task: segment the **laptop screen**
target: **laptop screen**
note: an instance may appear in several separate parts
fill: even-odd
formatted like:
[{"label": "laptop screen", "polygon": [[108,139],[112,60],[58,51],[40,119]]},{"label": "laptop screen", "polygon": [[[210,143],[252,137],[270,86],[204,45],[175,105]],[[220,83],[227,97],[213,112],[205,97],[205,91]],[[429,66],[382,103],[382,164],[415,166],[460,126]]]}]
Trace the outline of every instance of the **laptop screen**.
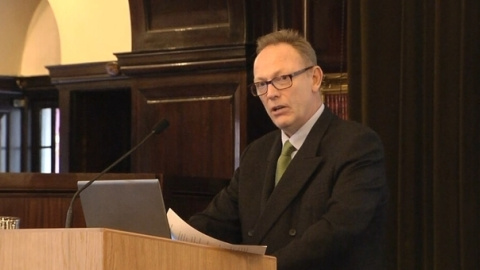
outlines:
[{"label": "laptop screen", "polygon": [[[80,197],[87,227],[102,228],[108,228],[163,237],[167,238],[171,238],[161,187],[158,179],[137,179],[133,180],[100,180],[93,182],[93,184],[80,193]],[[78,181],[78,188],[82,188],[88,181]]]}]

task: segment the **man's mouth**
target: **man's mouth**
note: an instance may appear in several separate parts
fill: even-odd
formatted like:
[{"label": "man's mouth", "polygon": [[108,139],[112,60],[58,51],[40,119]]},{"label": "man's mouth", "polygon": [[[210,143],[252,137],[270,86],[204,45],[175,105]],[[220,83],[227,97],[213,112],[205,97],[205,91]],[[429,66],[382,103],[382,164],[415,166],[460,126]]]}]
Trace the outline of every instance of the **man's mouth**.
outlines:
[{"label": "man's mouth", "polygon": [[284,108],[285,108],[285,106],[279,105],[280,106],[276,106],[272,108],[272,111],[275,112]]}]

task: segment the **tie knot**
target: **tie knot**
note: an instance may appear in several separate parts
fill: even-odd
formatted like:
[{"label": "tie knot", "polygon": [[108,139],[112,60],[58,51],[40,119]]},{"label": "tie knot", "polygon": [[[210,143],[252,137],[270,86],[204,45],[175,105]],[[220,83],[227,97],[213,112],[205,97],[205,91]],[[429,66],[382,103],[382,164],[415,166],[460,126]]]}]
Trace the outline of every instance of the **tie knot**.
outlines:
[{"label": "tie knot", "polygon": [[296,149],[291,143],[287,140],[283,146],[281,154],[281,156],[288,156],[290,157],[291,155]]}]

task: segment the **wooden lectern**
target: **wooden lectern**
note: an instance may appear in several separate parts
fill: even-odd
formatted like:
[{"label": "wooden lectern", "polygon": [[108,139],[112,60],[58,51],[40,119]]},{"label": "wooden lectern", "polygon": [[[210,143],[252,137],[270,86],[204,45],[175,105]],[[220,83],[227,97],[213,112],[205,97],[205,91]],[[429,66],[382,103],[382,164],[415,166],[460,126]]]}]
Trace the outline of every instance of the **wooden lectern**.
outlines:
[{"label": "wooden lectern", "polygon": [[0,230],[0,269],[5,270],[77,270],[133,270],[137,269],[142,270],[184,269],[195,270],[255,269],[272,270],[276,269],[276,257],[259,255],[228,250],[219,248],[183,242],[152,236],[102,228],[75,228],[73,229],[32,229]]}]

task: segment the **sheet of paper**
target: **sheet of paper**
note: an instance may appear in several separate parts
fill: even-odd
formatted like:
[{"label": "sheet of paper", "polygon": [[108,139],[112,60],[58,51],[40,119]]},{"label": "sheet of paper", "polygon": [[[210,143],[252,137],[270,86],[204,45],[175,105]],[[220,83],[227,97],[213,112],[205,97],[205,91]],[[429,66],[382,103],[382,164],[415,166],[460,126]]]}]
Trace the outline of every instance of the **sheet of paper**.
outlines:
[{"label": "sheet of paper", "polygon": [[248,245],[236,245],[221,241],[209,236],[202,233],[192,227],[182,219],[170,208],[167,213],[167,216],[171,232],[172,239],[188,242],[212,246],[219,247],[232,250],[251,253],[264,255],[266,250],[266,246]]}]

